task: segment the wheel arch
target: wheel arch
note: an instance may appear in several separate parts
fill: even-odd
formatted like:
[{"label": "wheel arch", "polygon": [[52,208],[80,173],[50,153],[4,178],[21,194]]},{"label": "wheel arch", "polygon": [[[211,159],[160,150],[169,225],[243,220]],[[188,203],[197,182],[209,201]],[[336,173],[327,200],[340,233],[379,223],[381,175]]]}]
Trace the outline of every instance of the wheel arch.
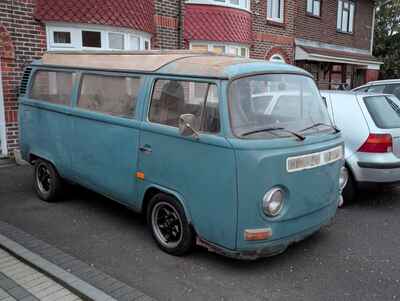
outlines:
[{"label": "wheel arch", "polygon": [[182,195],[179,193],[175,191],[168,188],[163,187],[159,185],[153,185],[155,184],[147,186],[144,190],[140,211],[145,214],[147,210],[148,205],[152,197],[158,193],[164,193],[172,196],[173,197],[180,203],[184,210],[187,219],[189,224],[193,227],[192,218],[190,211]]},{"label": "wheel arch", "polygon": [[54,160],[53,160],[47,156],[31,152],[30,152],[27,157],[30,164],[34,164],[35,161],[39,159],[45,160],[46,161],[52,164],[55,169],[57,169],[55,164]]}]

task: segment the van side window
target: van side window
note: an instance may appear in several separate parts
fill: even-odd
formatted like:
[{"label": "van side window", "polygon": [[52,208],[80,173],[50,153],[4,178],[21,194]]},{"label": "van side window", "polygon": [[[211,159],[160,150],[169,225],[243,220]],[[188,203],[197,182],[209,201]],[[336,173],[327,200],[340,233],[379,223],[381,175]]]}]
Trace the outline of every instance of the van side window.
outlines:
[{"label": "van side window", "polygon": [[71,96],[72,90],[73,85],[74,73],[70,72],[56,71],[48,71],[42,70],[36,72],[34,76],[32,89],[31,92],[30,97],[34,99],[50,102],[55,104],[70,105]]},{"label": "van side window", "polygon": [[133,118],[135,114],[136,105],[140,82],[140,78],[129,77],[125,76],[113,76],[103,75],[85,74],[83,76],[78,103],[78,107],[89,110],[125,118]]},{"label": "van side window", "polygon": [[195,82],[171,80],[157,80],[154,87],[149,115],[149,120],[152,122],[178,127],[180,114],[193,114],[196,118],[196,129],[203,132],[216,133],[220,131],[220,122],[218,104],[217,86],[214,84]]}]

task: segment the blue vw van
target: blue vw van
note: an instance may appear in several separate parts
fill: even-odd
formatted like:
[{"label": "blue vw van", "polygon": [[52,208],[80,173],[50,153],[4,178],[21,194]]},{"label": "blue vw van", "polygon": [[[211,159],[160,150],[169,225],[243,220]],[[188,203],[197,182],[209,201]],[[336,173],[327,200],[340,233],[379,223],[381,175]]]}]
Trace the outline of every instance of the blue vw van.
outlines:
[{"label": "blue vw van", "polygon": [[86,52],[48,53],[40,60],[33,62],[25,71],[21,85],[19,103],[20,145],[23,158],[34,165],[34,185],[39,198],[49,202],[57,201],[62,195],[64,180],[84,186],[146,215],[150,230],[160,249],[174,255],[186,254],[196,243],[226,256],[249,259],[281,253],[291,244],[315,232],[334,217],[346,179],[341,170],[343,163],[343,144],[340,134],[332,125],[320,94],[310,74],[291,65],[229,56],[221,56],[204,53],[155,51],[151,52]]}]

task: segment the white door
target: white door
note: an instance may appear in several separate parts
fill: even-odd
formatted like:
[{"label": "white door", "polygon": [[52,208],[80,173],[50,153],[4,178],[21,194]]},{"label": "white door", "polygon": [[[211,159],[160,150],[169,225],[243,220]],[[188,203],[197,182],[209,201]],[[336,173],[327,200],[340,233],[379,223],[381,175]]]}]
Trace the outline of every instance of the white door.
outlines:
[{"label": "white door", "polygon": [[3,94],[3,86],[1,72],[1,64],[0,67],[0,157],[6,156],[7,154],[6,134],[5,117],[5,112]]}]

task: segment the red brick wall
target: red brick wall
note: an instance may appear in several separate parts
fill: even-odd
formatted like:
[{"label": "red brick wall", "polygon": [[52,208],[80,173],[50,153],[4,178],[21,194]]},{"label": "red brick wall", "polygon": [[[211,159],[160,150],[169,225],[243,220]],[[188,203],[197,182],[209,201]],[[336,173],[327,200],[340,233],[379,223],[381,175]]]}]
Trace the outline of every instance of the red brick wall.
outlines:
[{"label": "red brick wall", "polygon": [[156,13],[154,19],[156,27],[156,33],[152,40],[152,48],[157,49],[179,49],[183,47],[183,39],[182,32],[179,28],[179,16],[180,6],[182,9],[182,21],[184,14],[184,0],[155,0],[155,11]]},{"label": "red brick wall", "polygon": [[288,60],[287,62],[292,63],[294,55],[294,22],[296,5],[296,1],[290,0],[285,0],[284,15],[284,21],[282,24],[273,22],[267,20],[267,0],[260,0],[258,1],[251,1],[251,7],[253,19],[252,18],[253,44],[250,50],[250,56],[254,58],[269,59],[274,54],[279,53]]},{"label": "red brick wall", "polygon": [[22,74],[23,68],[35,58],[39,58],[42,54],[46,47],[46,39],[44,26],[33,19],[35,0],[0,0],[0,56],[6,120],[6,127],[8,151],[10,152],[18,148],[18,144],[17,95]]},{"label": "red brick wall", "polygon": [[321,17],[319,18],[313,17],[306,15],[306,5],[307,1],[303,0],[296,0],[297,4],[295,28],[295,36],[298,38],[303,38],[316,41],[362,49],[369,49],[370,45],[373,10],[374,5],[372,0],[359,0],[355,1],[356,5],[354,23],[354,34],[339,33],[336,31],[337,21],[337,0],[321,0]]}]

